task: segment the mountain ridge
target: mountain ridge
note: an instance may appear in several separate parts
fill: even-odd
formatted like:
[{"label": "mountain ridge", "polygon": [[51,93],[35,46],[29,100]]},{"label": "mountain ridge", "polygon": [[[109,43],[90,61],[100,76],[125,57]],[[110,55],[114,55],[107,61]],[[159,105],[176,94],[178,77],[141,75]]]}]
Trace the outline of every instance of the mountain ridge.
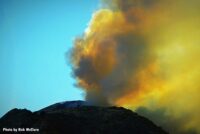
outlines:
[{"label": "mountain ridge", "polygon": [[169,134],[160,127],[156,126],[153,122],[147,119],[128,109],[121,107],[117,107],[113,106],[107,107],[92,106],[87,103],[83,101],[74,101],[70,102],[66,101],[67,102],[56,103],[42,109],[38,111],[32,112],[26,109],[14,109],[5,114],[0,120],[0,124],[1,132],[3,131],[3,128],[31,128],[40,130],[33,133],[53,134],[66,133],[75,134],[79,133],[84,134],[105,134],[109,133],[116,134],[149,134]]}]

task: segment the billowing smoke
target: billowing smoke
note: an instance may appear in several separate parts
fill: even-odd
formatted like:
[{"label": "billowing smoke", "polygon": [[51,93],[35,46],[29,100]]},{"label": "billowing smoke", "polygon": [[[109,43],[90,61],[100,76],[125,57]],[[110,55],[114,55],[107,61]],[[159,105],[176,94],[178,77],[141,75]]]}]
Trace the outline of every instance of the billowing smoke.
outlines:
[{"label": "billowing smoke", "polygon": [[200,133],[199,123],[200,125],[200,110],[199,106],[200,102],[200,64],[199,60],[200,56],[200,1],[198,0],[104,0],[101,9],[95,12],[88,27],[82,36],[76,38],[71,55],[71,60],[73,64],[73,73],[77,81],[77,85],[86,91],[86,100],[98,105],[115,105],[122,106],[133,109],[155,121],[159,125],[161,125],[173,134],[195,134]]}]

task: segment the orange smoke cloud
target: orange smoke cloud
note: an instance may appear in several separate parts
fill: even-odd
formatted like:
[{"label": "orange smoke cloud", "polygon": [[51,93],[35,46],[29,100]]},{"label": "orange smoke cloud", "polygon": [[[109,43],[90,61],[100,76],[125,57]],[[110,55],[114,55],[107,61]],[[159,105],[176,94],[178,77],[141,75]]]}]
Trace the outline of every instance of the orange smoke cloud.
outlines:
[{"label": "orange smoke cloud", "polygon": [[137,111],[141,114],[148,117],[165,128],[173,134],[184,134],[200,133],[199,125],[200,123],[200,108],[198,108],[200,100],[200,86],[199,82],[200,78],[200,64],[198,60],[200,56],[200,42],[199,38],[200,32],[200,2],[197,0],[176,0],[123,0],[105,0],[101,9],[95,12],[90,23],[83,36],[77,37],[74,43],[74,47],[71,54],[71,60],[73,64],[74,75],[77,80],[77,84],[86,91],[86,99],[98,105],[109,105],[109,104],[127,107]]}]

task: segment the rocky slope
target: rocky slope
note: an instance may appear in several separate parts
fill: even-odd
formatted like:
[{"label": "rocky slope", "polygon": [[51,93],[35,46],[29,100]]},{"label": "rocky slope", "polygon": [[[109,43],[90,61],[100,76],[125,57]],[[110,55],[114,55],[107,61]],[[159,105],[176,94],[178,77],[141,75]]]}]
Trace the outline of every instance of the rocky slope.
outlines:
[{"label": "rocky slope", "polygon": [[38,111],[34,112],[24,109],[14,109],[10,111],[6,114],[0,119],[0,124],[1,132],[6,129],[13,128],[19,129],[21,133],[23,129],[27,133],[31,133],[54,134],[62,134],[66,133],[67,134],[167,134],[166,132],[149,120],[135,113],[130,110],[120,107],[104,107],[90,106],[84,102],[80,101],[74,101],[72,102],[68,102],[58,103],[50,106]]}]

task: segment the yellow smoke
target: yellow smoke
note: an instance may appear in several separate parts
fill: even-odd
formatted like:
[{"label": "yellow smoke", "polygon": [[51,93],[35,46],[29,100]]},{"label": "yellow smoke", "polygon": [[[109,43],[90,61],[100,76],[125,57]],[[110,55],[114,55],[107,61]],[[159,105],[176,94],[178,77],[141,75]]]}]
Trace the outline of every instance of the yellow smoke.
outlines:
[{"label": "yellow smoke", "polygon": [[[87,91],[86,99],[97,103],[112,104],[137,110],[143,107],[146,108],[146,115],[143,109],[142,114],[149,116],[158,123],[162,124],[164,128],[169,129],[174,125],[176,130],[167,130],[174,134],[195,133],[200,133],[200,110],[199,106],[200,102],[200,64],[199,60],[200,56],[200,0],[111,0],[109,1],[105,0],[102,9],[95,12],[89,26],[82,37],[78,37],[75,41],[72,53],[72,61],[74,70],[74,74],[78,82],[78,85]],[[160,108],[164,111],[161,116],[156,114]],[[171,118],[167,121],[166,117]],[[162,121],[166,119],[166,122]]]}]

